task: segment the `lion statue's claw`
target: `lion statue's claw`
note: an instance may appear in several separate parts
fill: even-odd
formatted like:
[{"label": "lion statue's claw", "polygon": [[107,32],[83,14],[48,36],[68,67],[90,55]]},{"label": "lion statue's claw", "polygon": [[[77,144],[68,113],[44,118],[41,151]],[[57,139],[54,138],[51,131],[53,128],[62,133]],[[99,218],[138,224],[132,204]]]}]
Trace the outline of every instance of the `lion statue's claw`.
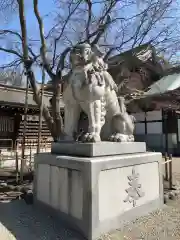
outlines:
[{"label": "lion statue's claw", "polygon": [[95,133],[86,133],[83,138],[82,141],[85,142],[97,142],[101,141],[101,139],[99,135]]},{"label": "lion statue's claw", "polygon": [[127,135],[119,133],[114,133],[116,134],[111,135],[109,139],[108,140],[112,142],[134,142],[134,136],[132,135]]},{"label": "lion statue's claw", "polygon": [[114,133],[116,134],[111,135],[109,139],[109,141],[114,142],[128,142],[128,140],[129,136],[124,134],[118,133]]}]

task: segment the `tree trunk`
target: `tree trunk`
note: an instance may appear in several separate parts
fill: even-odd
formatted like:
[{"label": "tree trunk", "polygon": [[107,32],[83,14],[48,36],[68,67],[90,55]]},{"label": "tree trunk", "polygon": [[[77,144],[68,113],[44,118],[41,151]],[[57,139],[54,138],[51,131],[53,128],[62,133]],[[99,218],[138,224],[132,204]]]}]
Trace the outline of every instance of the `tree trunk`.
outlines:
[{"label": "tree trunk", "polygon": [[[51,117],[50,112],[48,108],[48,107],[43,104],[42,109],[43,116],[45,120],[49,130],[51,133],[51,134],[54,139],[56,138],[56,134],[55,131],[53,118]],[[40,97],[39,90],[36,83],[34,74],[31,70],[29,73],[28,71],[28,76],[32,87],[34,98],[34,100],[39,107],[40,107],[41,103],[41,99]]]},{"label": "tree trunk", "polygon": [[62,119],[60,105],[61,107],[60,101],[61,103],[61,84],[59,83],[59,79],[56,77],[57,78],[53,80],[53,89],[52,106],[52,114],[55,124],[54,128],[56,135],[56,141],[59,138],[62,132],[63,128],[63,121]]},{"label": "tree trunk", "polygon": [[[24,0],[20,0],[18,1],[19,7],[19,16],[21,29],[22,39],[23,58],[24,62],[24,67],[26,68],[26,72],[28,67],[26,63],[28,62],[29,57],[28,53],[27,32],[25,15],[24,2]],[[26,89],[25,102],[24,119],[23,137],[22,146],[22,153],[21,166],[21,170],[20,179],[22,183],[23,181],[24,170],[25,158],[25,149],[26,137],[27,121],[28,103],[28,77],[26,80]]]}]

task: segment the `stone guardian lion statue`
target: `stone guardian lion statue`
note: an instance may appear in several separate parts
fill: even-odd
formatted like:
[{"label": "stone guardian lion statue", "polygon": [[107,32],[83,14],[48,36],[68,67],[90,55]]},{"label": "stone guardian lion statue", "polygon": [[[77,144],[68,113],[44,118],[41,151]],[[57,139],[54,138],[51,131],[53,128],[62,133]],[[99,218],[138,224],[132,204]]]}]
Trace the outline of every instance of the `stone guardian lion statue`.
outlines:
[{"label": "stone guardian lion statue", "polygon": [[72,68],[72,72],[68,80],[67,86],[64,88],[63,98],[65,106],[65,112],[64,129],[63,140],[68,141],[73,141],[74,131],[76,133],[81,110],[87,114],[89,123],[88,132],[84,135],[83,140],[85,142],[98,142],[102,140],[116,141],[125,142],[134,141],[133,133],[134,129],[134,121],[132,116],[127,113],[123,98],[121,98],[119,102],[116,93],[117,87],[113,79],[107,70],[107,64],[103,61],[102,54],[97,46],[92,47],[88,44],[80,44],[75,46],[70,53],[70,61]]}]

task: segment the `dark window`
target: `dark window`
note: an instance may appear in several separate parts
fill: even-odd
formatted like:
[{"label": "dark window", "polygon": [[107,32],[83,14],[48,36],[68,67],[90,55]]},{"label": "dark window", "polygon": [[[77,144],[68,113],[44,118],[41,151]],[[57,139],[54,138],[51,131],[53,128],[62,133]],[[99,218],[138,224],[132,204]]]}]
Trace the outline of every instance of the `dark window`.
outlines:
[{"label": "dark window", "polygon": [[177,131],[177,119],[175,111],[166,111],[168,112],[164,112],[163,115],[163,133],[176,133]]}]

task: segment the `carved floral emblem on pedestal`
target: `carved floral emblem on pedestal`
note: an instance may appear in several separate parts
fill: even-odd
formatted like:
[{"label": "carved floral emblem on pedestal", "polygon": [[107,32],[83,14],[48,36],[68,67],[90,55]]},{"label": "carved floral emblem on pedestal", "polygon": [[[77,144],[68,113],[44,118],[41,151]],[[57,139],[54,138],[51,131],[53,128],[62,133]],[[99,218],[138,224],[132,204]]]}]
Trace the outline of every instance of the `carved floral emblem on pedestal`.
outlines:
[{"label": "carved floral emblem on pedestal", "polygon": [[127,189],[126,190],[126,191],[128,195],[126,199],[123,201],[126,202],[133,203],[133,207],[137,206],[136,205],[137,200],[145,195],[144,191],[143,193],[141,189],[141,184],[138,183],[139,178],[139,174],[135,172],[135,168],[133,168],[132,171],[132,175],[127,177],[129,181],[129,183],[128,183],[130,187]]}]

